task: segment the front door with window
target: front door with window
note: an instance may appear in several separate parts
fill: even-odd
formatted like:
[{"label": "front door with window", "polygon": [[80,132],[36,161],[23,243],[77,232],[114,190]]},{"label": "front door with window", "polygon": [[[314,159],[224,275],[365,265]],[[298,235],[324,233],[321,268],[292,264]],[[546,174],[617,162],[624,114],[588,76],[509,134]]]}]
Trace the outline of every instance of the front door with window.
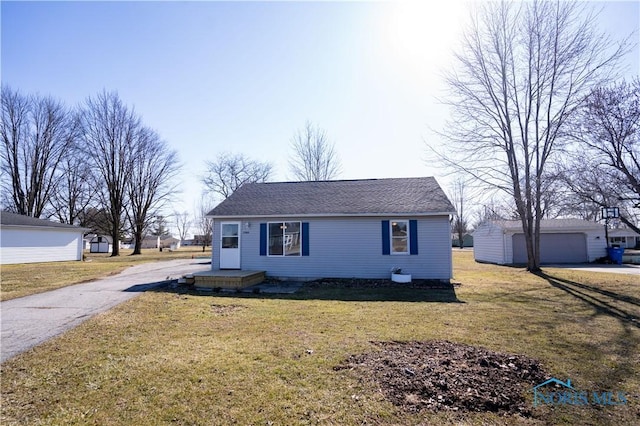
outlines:
[{"label": "front door with window", "polygon": [[240,222],[221,222],[221,237],[220,260],[220,269],[240,269]]}]

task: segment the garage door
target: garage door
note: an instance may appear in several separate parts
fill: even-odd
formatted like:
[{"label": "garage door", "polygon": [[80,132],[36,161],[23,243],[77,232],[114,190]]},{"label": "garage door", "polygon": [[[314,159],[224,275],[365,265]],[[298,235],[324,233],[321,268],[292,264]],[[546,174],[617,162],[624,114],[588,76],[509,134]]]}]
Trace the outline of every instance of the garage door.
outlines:
[{"label": "garage door", "polygon": [[[581,263],[588,262],[586,242],[586,235],[581,233],[559,233],[557,234],[542,234],[540,242],[540,259],[542,264],[559,263]],[[513,234],[513,263],[518,264],[527,264],[527,255],[524,234]]]}]

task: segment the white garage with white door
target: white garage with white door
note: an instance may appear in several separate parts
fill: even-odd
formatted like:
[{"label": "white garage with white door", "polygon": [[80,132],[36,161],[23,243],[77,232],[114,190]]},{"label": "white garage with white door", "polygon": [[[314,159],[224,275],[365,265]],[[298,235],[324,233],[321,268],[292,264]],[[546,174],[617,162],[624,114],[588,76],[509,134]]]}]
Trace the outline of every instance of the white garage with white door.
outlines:
[{"label": "white garage with white door", "polygon": [[60,261],[77,261],[82,260],[83,248],[83,234],[88,230],[76,226],[49,221],[7,212],[0,212],[0,264],[11,264]]},{"label": "white garage with white door", "polygon": [[[541,221],[540,250],[540,256],[541,264],[569,264],[593,262],[597,259],[606,255],[606,243],[603,224],[576,219],[550,219]],[[527,264],[527,253],[524,235],[520,221],[493,221],[481,224],[473,233],[474,241],[474,257],[476,261],[501,264]]]}]

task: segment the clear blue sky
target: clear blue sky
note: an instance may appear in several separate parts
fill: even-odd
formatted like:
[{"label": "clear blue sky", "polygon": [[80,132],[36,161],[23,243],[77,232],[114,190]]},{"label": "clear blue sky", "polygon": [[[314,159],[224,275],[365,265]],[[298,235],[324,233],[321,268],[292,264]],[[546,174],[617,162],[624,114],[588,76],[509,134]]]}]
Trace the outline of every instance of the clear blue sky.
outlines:
[{"label": "clear blue sky", "polygon": [[[2,82],[24,92],[52,95],[73,106],[104,89],[117,90],[121,98],[143,116],[144,122],[157,130],[179,152],[183,165],[183,192],[174,203],[177,210],[192,210],[202,190],[199,178],[205,172],[205,160],[212,160],[222,151],[237,152],[274,163],[277,181],[290,178],[287,162],[292,134],[309,119],[326,130],[342,159],[344,179],[382,177],[443,176],[437,168],[425,162],[424,141],[439,143],[428,128],[440,128],[447,113],[435,98],[443,94],[441,71],[450,65],[452,49],[459,40],[461,23],[467,15],[466,5],[458,0],[440,0],[436,2],[104,2],[1,2],[1,60]],[[603,30],[618,38],[637,30],[640,25],[640,1],[596,3],[603,8],[600,20]],[[626,75],[631,76],[640,73],[638,48],[628,57]]]}]

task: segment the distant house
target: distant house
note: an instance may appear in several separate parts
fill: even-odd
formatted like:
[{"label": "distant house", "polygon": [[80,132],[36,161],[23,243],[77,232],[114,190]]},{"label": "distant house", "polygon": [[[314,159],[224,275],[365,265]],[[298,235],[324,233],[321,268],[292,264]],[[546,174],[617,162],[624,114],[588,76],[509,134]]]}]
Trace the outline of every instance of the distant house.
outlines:
[{"label": "distant house", "polygon": [[634,249],[640,249],[640,235],[631,229],[627,228],[621,228],[617,229],[613,229],[608,231],[609,241],[610,245],[617,245],[624,248]]},{"label": "distant house", "polygon": [[253,183],[244,185],[207,214],[214,219],[213,232],[212,270],[239,269],[265,271],[268,276],[299,279],[326,277],[345,278],[389,278],[392,267],[400,268],[414,278],[450,280],[452,272],[450,217],[454,212],[454,208],[434,178],[410,178],[272,183]]},{"label": "distant house", "polygon": [[0,212],[0,264],[7,264],[82,260],[83,248],[83,236],[87,229],[79,227],[7,212]]},{"label": "distant house", "polygon": [[180,248],[180,240],[169,235],[163,235],[161,236],[149,236],[145,237],[142,241],[141,248],[146,249],[154,248],[157,249],[161,248],[166,249],[172,249],[174,250]]},{"label": "distant house", "polygon": [[[563,263],[582,263],[591,262],[606,255],[606,243],[603,226],[597,223],[576,219],[550,219],[541,221],[540,238],[540,260],[542,264]],[[474,241],[474,257],[476,261],[500,264],[527,264],[527,254],[522,226],[520,221],[492,221],[480,224],[473,233]]]}]

